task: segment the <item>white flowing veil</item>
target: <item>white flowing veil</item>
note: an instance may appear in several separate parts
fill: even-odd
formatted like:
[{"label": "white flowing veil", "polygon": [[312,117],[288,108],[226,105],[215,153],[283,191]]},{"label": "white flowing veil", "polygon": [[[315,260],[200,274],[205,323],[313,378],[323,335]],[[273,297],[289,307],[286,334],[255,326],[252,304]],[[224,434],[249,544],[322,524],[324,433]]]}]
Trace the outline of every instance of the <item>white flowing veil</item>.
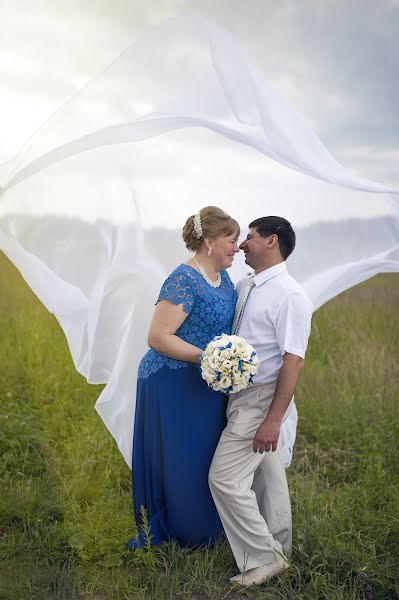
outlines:
[{"label": "white flowing veil", "polygon": [[[398,191],[353,175],[336,161],[298,113],[251,64],[227,32],[199,17],[180,16],[147,33],[60,107],[30,138],[17,156],[0,166],[0,246],[44,305],[54,314],[65,333],[76,369],[92,383],[107,383],[95,406],[118,445],[127,463],[131,464],[132,435],[136,376],[139,361],[146,348],[146,334],[158,291],[167,272],[186,256],[178,234],[186,218],[208,203],[220,206],[246,226],[251,219],[267,214],[281,214],[292,221],[297,232],[297,247],[289,263],[290,272],[304,285],[316,309],[334,296],[379,272],[399,272],[399,230]],[[283,432],[286,450],[293,445],[297,411]],[[238,260],[231,271],[234,281],[245,272],[245,265]]]}]

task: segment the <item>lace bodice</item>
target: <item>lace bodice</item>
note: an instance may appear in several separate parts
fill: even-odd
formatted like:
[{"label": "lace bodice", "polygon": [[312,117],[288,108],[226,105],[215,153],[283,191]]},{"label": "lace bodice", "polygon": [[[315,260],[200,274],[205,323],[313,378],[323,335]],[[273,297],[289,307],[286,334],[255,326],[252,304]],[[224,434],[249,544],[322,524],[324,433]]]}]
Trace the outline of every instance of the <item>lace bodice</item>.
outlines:
[{"label": "lace bodice", "polygon": [[[186,264],[181,264],[171,273],[162,286],[157,302],[164,299],[169,300],[175,304],[182,304],[184,311],[189,314],[175,334],[185,341],[202,349],[217,335],[224,333],[230,333],[236,304],[237,296],[234,286],[225,270],[221,272],[222,283],[218,288],[214,288],[209,285],[198,271]],[[194,365],[190,362],[177,360],[166,356],[155,350],[150,349],[143,358],[139,367],[138,377],[145,378],[165,365],[172,369]]]}]

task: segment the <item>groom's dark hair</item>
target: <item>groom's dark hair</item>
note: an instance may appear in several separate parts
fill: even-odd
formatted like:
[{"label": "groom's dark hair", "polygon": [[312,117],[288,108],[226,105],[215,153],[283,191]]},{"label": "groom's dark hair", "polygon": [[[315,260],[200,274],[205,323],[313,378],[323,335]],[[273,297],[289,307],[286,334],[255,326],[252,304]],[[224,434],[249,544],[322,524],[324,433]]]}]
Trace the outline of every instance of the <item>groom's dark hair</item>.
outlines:
[{"label": "groom's dark hair", "polygon": [[280,253],[285,261],[293,251],[295,247],[296,238],[295,233],[290,223],[284,218],[276,216],[268,216],[256,219],[249,224],[249,228],[255,228],[261,237],[265,238],[273,234],[277,234]]}]

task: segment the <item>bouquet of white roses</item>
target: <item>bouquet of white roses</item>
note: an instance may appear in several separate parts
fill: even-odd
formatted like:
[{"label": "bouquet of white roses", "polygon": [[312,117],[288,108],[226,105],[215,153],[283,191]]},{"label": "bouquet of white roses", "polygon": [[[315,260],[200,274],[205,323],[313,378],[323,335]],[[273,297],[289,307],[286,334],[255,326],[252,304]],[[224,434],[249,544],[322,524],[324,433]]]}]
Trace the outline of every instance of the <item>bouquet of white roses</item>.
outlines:
[{"label": "bouquet of white roses", "polygon": [[222,392],[226,394],[238,392],[252,385],[253,380],[259,369],[259,360],[254,348],[241,337],[234,335],[223,334],[214,338],[207,346],[202,355],[201,362],[201,371],[202,377],[213,390]]}]

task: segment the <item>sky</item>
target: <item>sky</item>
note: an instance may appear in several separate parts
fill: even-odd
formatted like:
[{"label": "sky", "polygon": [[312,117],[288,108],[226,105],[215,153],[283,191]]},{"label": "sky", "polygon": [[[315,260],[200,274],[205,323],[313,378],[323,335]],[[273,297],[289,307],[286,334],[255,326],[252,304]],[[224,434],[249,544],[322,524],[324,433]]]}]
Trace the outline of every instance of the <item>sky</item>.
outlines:
[{"label": "sky", "polygon": [[[336,159],[357,175],[395,186],[399,186],[399,50],[399,0],[282,0],[278,2],[267,0],[197,0],[189,2],[182,0],[159,1],[143,0],[89,0],[83,3],[71,0],[36,1],[20,0],[0,0],[0,16],[2,27],[0,42],[0,162],[10,159],[34,130],[69,96],[150,28],[183,11],[189,11],[211,20],[230,31],[255,65],[298,109]],[[258,157],[243,153],[235,171],[234,189],[237,194],[240,186],[239,169],[253,180],[252,197],[261,199],[265,177],[272,177]],[[163,179],[146,176],[136,186],[142,194],[154,197],[162,193]],[[207,172],[214,173],[215,155],[207,159],[207,137],[196,139],[195,160],[209,163]],[[220,174],[229,162],[229,148],[221,143],[217,158]],[[176,195],[183,185],[169,158],[168,183],[175,177]],[[159,143],[161,151],[169,142],[168,153],[174,147],[181,153],[178,135]],[[224,184],[222,175],[209,180],[209,195]],[[204,187],[198,197],[187,188],[179,191],[192,197],[190,209],[199,205]],[[326,198],[326,216],[330,218],[334,211],[334,200]],[[200,183],[201,175],[194,170],[190,175],[191,181]],[[291,218],[301,219],[295,210]],[[234,181],[234,169],[229,170]],[[372,211],[376,207],[371,198]]]}]

